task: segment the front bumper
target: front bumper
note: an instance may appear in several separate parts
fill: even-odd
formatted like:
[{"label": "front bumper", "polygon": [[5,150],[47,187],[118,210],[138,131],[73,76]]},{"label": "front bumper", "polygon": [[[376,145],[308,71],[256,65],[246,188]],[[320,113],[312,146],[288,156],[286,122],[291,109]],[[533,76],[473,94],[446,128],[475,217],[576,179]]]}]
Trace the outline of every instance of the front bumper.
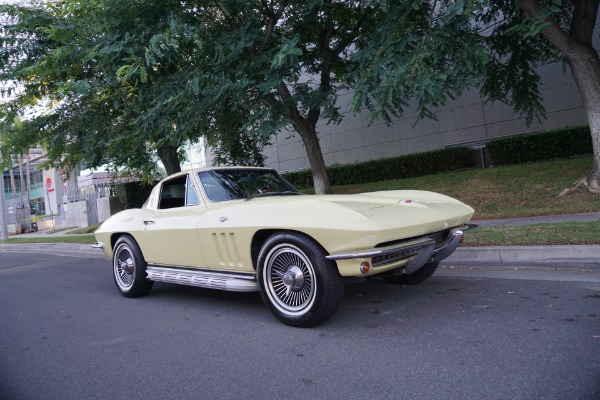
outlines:
[{"label": "front bumper", "polygon": [[[423,237],[410,240],[389,246],[329,255],[327,259],[337,261],[341,276],[356,276],[375,275],[400,268],[406,273],[413,273],[429,262],[438,262],[450,256],[462,242],[466,226],[451,229],[445,241],[436,245],[436,241],[429,237]],[[360,267],[365,261],[372,266],[366,274]]]}]

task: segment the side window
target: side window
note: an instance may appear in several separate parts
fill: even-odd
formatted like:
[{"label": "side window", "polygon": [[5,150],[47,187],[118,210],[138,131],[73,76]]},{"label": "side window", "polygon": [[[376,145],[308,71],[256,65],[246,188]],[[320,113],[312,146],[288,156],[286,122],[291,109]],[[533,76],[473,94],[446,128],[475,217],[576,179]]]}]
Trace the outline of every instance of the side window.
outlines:
[{"label": "side window", "polygon": [[188,206],[199,205],[200,203],[196,190],[190,175],[187,176],[186,191],[186,206]]},{"label": "side window", "polygon": [[159,209],[167,209],[171,208],[182,207],[185,205],[186,183],[187,175],[183,175],[170,180],[163,183],[161,190],[159,202]]}]

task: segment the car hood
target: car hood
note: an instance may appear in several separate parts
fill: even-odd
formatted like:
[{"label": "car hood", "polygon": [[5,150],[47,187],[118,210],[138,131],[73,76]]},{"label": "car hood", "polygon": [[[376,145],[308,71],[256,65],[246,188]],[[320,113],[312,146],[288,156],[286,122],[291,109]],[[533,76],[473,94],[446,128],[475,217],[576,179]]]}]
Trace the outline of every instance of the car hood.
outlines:
[{"label": "car hood", "polygon": [[[311,195],[257,198],[235,204],[221,203],[213,209],[215,216],[230,216],[229,222],[233,224],[242,220],[247,224],[266,227],[281,228],[289,227],[308,228],[320,227],[364,231],[394,230],[397,236],[404,227],[413,236],[429,233],[464,224],[472,217],[474,210],[460,201],[444,195],[425,191],[384,191],[347,195]],[[230,212],[224,214],[225,208]]]},{"label": "car hood", "polygon": [[395,227],[405,225],[424,225],[433,224],[441,229],[466,223],[472,216],[474,211],[471,207],[451,197],[436,193],[424,191],[387,191],[348,195],[316,196],[322,201],[327,201],[352,210],[377,223],[381,228],[388,227]]}]

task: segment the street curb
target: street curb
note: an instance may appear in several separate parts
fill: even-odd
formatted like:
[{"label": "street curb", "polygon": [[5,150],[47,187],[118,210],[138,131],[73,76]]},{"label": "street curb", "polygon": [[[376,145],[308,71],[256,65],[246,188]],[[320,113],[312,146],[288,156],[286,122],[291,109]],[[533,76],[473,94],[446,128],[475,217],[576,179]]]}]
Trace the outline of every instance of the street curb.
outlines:
[{"label": "street curb", "polygon": [[61,253],[70,253],[82,255],[104,256],[102,249],[93,248],[88,244],[58,243],[32,243],[30,244],[0,244],[0,252],[18,252],[35,253],[37,252],[46,254]]},{"label": "street curb", "polygon": [[[440,265],[447,266],[510,267],[520,266],[525,267],[572,268],[589,268],[600,269],[600,245],[558,245],[554,246],[498,246],[460,247],[449,257],[442,261]],[[88,244],[50,243],[39,243],[37,244],[0,244],[0,252],[5,251],[13,252],[63,253],[104,257],[102,249],[93,248]]]},{"label": "street curb", "polygon": [[458,248],[452,255],[440,263],[446,266],[500,266],[513,267],[518,266],[564,268],[568,267],[579,268],[600,268],[600,245],[556,245],[554,246],[497,246],[463,247]]}]

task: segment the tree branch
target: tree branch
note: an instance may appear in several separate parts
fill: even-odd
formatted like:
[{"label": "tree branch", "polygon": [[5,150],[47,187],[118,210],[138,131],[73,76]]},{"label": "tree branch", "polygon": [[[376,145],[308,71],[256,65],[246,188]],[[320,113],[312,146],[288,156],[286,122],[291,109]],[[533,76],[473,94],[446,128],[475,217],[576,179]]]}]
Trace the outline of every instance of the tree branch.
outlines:
[{"label": "tree branch", "polygon": [[570,31],[570,36],[585,45],[592,46],[592,41],[594,28],[600,2],[600,0],[576,0],[574,3],[574,7]]},{"label": "tree branch", "polygon": [[280,3],[276,10],[272,12],[269,10],[268,5],[265,1],[261,1],[261,3],[265,8],[264,14],[268,16],[269,18],[265,33],[258,48],[256,50],[256,54],[262,54],[273,35],[275,27],[277,23],[281,17],[286,6],[286,2],[284,1]]},{"label": "tree branch", "polygon": [[[579,54],[589,54],[590,48],[584,44],[576,40],[563,30],[555,20],[547,19],[548,25],[543,28],[541,32],[543,36],[561,52],[569,58],[575,57]],[[543,14],[543,10],[539,0],[522,0],[520,7],[526,17],[536,20],[542,19]]]}]

